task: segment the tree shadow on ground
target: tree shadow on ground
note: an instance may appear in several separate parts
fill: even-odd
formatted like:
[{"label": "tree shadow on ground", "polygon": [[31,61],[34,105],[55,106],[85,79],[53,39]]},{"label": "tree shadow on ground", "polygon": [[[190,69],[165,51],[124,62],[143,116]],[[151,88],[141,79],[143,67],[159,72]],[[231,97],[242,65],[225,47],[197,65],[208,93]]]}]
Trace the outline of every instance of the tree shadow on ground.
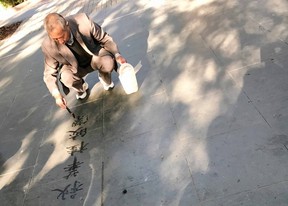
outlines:
[{"label": "tree shadow on ground", "polygon": [[[28,159],[38,154],[31,164],[23,170],[29,178],[25,178],[19,186],[18,181],[24,173],[17,174],[13,181],[5,187],[8,201],[13,200],[15,193],[11,192],[16,188],[27,188],[27,192],[19,191],[18,202],[25,195],[25,205],[33,204],[50,205],[64,204],[57,198],[59,190],[64,190],[67,185],[71,189],[74,183],[84,183],[81,191],[76,195],[77,199],[71,198],[70,193],[66,195],[65,205],[77,203],[87,205],[104,203],[108,205],[135,205],[135,202],[144,205],[184,205],[191,202],[196,205],[225,194],[227,189],[237,192],[236,184],[242,184],[240,188],[247,188],[247,182],[230,174],[226,166],[237,170],[237,165],[230,164],[226,156],[220,156],[219,150],[225,150],[235,158],[233,152],[223,143],[227,142],[234,147],[230,137],[221,134],[229,134],[238,130],[232,126],[244,126],[236,122],[238,113],[245,115],[241,120],[245,119],[246,109],[243,113],[238,107],[244,104],[254,112],[257,107],[251,107],[251,102],[245,102],[250,95],[246,93],[248,73],[238,74],[237,70],[246,64],[245,54],[253,53],[253,49],[261,48],[258,43],[245,41],[245,35],[252,31],[237,31],[252,19],[242,15],[243,11],[248,11],[252,3],[243,7],[224,2],[207,4],[200,7],[191,3],[164,4],[161,8],[145,7],[131,3],[133,9],[117,9],[111,15],[113,20],[118,19],[121,23],[121,17],[116,14],[133,14],[122,20],[139,23],[145,27],[129,36],[130,32],[123,24],[115,24],[110,20],[107,25],[113,25],[106,28],[113,34],[118,34],[120,48],[134,66],[142,61],[143,66],[137,75],[140,81],[140,89],[138,93],[126,97],[118,83],[111,93],[95,93],[101,87],[93,86],[91,99],[87,103],[75,104],[70,108],[78,115],[89,114],[89,120],[87,136],[77,138],[77,143],[89,143],[84,152],[77,154],[77,161],[82,162],[79,175],[68,180],[63,178],[66,174],[64,168],[74,162],[74,157],[68,155],[66,150],[70,131],[74,130],[71,117],[66,111],[58,111],[52,104],[54,100],[48,98],[46,88],[40,88],[43,96],[33,110],[24,107],[18,119],[32,121],[27,129],[38,129],[42,134],[19,135],[20,139],[14,152],[20,154],[20,141],[29,140],[28,149],[37,137],[42,137],[34,148],[39,148],[38,153],[27,150]],[[221,179],[216,166],[219,162],[224,162],[218,169],[228,173],[232,186],[217,187]],[[33,95],[16,99],[11,111],[21,106],[20,101],[33,99]],[[27,71],[27,78],[20,87],[36,78]],[[229,71],[235,75],[241,86],[235,84],[235,79],[231,79]],[[3,121],[1,128],[9,128],[9,121]],[[43,115],[45,121],[41,123],[41,128],[34,120],[43,120]],[[252,34],[253,37],[261,37],[262,34]],[[42,117],[30,115],[41,113]],[[142,45],[141,49],[132,45]],[[97,81],[90,79],[92,85]],[[122,5],[131,5],[124,1]],[[245,84],[241,84],[243,76]],[[18,88],[17,92],[25,92]],[[216,12],[209,13],[210,9]],[[41,77],[39,71],[37,78]],[[122,193],[125,188],[127,193]],[[276,22],[280,25],[284,22]]]}]

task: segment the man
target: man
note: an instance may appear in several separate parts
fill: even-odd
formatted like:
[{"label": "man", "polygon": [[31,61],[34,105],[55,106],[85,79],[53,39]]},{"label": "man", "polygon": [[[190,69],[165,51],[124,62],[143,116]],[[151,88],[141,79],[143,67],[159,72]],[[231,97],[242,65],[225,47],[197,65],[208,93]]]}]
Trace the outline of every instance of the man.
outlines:
[{"label": "man", "polygon": [[90,20],[86,14],[82,13],[65,18],[57,13],[50,13],[45,17],[44,24],[47,35],[42,44],[42,50],[45,58],[44,67],[44,76],[43,78],[49,91],[55,99],[56,103],[60,108],[65,109],[67,104],[65,99],[58,88],[57,77],[59,73],[60,81],[66,88],[73,89],[77,92],[76,97],[78,99],[84,99],[87,95],[88,85],[83,79],[88,73],[97,70],[99,79],[105,90],[110,90],[114,88],[114,84],[111,80],[111,74],[113,69],[117,70],[117,61],[120,65],[127,62],[121,55],[116,44],[110,36],[96,23]]}]

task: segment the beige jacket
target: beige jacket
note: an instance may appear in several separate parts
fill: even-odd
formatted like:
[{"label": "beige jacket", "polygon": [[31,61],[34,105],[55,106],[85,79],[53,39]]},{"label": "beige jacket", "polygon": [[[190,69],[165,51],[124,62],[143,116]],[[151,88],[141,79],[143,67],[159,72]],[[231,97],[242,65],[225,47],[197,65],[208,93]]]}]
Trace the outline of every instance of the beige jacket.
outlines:
[{"label": "beige jacket", "polygon": [[[73,35],[77,40],[86,52],[92,55],[98,55],[100,49],[103,48],[108,51],[114,55],[119,52],[116,44],[110,36],[96,23],[90,20],[88,16],[83,13],[81,13],[74,16],[67,17],[66,19],[69,23],[70,28]],[[59,92],[57,81],[58,69],[60,64],[66,65],[70,66],[73,73],[77,73],[78,65],[76,58],[67,46],[59,44],[52,39],[47,35],[43,41],[42,46],[42,50],[45,58],[44,65],[44,76],[43,78],[50,93]]]}]

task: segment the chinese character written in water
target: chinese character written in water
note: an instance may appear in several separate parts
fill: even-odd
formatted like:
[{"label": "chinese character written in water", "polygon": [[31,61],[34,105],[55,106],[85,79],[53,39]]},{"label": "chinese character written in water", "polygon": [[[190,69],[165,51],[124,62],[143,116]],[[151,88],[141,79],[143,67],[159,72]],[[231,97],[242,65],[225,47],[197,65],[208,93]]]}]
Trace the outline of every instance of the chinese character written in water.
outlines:
[{"label": "chinese character written in water", "polygon": [[71,134],[69,135],[70,137],[69,139],[75,140],[77,136],[78,137],[81,136],[81,137],[85,136],[87,132],[87,128],[79,127],[77,130],[73,131],[69,131],[67,132]]},{"label": "chinese character written in water", "polygon": [[72,124],[72,127],[74,127],[78,125],[80,126],[84,124],[88,121],[88,116],[86,115],[82,116],[78,116],[77,119],[76,118]]},{"label": "chinese character written in water", "polygon": [[72,156],[73,156],[75,152],[77,152],[81,153],[88,148],[86,147],[88,144],[89,143],[84,144],[84,141],[81,141],[81,145],[79,145],[79,144],[68,147],[65,148],[67,149],[69,154]]},{"label": "chinese character written in water", "polygon": [[59,193],[59,195],[57,197],[58,200],[60,196],[62,200],[65,200],[67,195],[71,194],[70,195],[70,198],[73,199],[74,199],[78,191],[82,190],[84,189],[80,187],[84,184],[80,184],[80,182],[79,181],[75,181],[72,187],[70,189],[71,184],[67,185],[63,190],[59,189],[55,189],[51,191],[58,191]]},{"label": "chinese character written in water", "polygon": [[68,175],[63,177],[67,179],[69,178],[69,177],[73,175],[75,178],[79,172],[78,173],[78,168],[80,168],[80,165],[84,162],[81,162],[77,161],[77,159],[75,156],[74,159],[73,163],[68,165],[69,166],[64,168],[65,172],[68,172]]},{"label": "chinese character written in water", "polygon": [[70,194],[73,194],[70,196],[73,200],[74,199],[77,193],[77,191],[79,191],[83,189],[84,188],[79,188],[84,184],[80,184],[80,182],[76,181],[75,180],[73,187],[71,189]]}]

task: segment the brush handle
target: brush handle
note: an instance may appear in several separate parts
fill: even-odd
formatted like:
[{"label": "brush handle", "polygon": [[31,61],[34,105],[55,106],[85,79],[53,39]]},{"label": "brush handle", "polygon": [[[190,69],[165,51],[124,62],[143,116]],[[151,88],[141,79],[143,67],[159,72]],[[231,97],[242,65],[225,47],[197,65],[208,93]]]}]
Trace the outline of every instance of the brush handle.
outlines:
[{"label": "brush handle", "polygon": [[76,118],[75,114],[66,106],[67,111],[71,114],[74,119]]}]

